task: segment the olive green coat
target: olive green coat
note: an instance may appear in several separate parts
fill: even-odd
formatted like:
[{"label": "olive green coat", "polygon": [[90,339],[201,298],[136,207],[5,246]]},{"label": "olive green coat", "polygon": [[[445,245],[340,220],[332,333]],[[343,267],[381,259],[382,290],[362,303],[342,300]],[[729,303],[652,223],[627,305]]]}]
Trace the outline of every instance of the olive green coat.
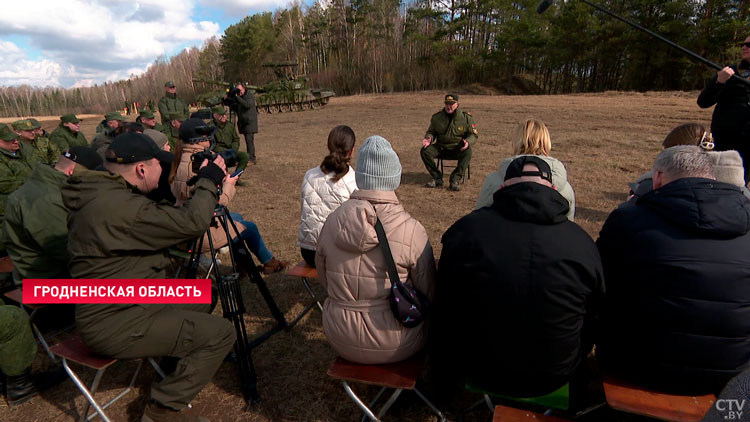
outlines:
[{"label": "olive green coat", "polygon": [[221,152],[230,149],[234,149],[235,151],[239,151],[239,136],[233,124],[228,122],[221,124],[213,120],[211,125],[216,127],[217,129],[214,135],[215,143],[212,150],[216,152]]},{"label": "olive green coat", "polygon": [[104,159],[104,153],[112,142],[113,138],[114,129],[108,127],[97,134],[90,146],[93,149]]},{"label": "olive green coat", "polygon": [[187,118],[190,115],[189,108],[185,102],[177,97],[176,94],[167,94],[160,99],[158,104],[158,108],[160,115],[161,123],[165,124],[164,116],[169,113],[174,112],[181,113],[183,118]]},{"label": "olive green coat", "polygon": [[168,125],[164,125],[165,130],[163,132],[167,137],[168,141],[171,151],[175,151],[175,146],[179,139],[179,130],[175,128],[170,124],[166,124]]},{"label": "olive green coat", "polygon": [[467,140],[471,147],[478,138],[478,133],[475,122],[471,114],[464,111],[459,107],[455,111],[452,118],[444,109],[434,114],[431,118],[430,125],[424,137],[429,138],[441,149],[455,149],[461,144],[463,139]]},{"label": "olive green coat", "polygon": [[63,206],[60,190],[68,176],[48,165],[41,164],[36,166],[24,184],[9,196],[6,203],[2,240],[15,267],[14,276],[17,287],[23,278],[69,278],[67,267],[69,256],[67,249],[67,209]]},{"label": "olive green coat", "polygon": [[82,132],[73,133],[70,129],[60,124],[50,135],[50,140],[62,151],[63,151],[73,146],[88,146],[88,142]]},{"label": "olive green coat", "polygon": [[30,146],[20,142],[21,148],[14,154],[4,149],[0,148],[0,218],[4,217],[4,212],[5,206],[8,196],[19,188],[26,180],[33,170],[28,158],[33,152]]},{"label": "olive green coat", "polygon": [[36,136],[32,144],[33,148],[43,163],[50,164],[54,164],[58,161],[61,151],[50,139],[45,136]]}]

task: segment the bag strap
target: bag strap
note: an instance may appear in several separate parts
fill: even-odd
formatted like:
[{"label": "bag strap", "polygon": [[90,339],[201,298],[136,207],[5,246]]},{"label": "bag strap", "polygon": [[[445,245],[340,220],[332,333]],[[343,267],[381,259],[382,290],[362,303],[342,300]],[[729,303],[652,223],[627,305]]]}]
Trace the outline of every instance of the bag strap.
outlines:
[{"label": "bag strap", "polygon": [[393,286],[398,286],[401,284],[395,264],[384,229],[378,217],[375,224],[375,229],[378,237],[379,243],[385,259],[388,275]]}]

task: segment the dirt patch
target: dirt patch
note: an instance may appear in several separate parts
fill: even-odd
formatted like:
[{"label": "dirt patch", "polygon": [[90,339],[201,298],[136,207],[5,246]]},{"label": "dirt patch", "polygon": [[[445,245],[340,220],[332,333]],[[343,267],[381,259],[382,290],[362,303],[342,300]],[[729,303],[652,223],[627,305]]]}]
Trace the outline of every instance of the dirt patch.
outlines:
[{"label": "dirt patch", "polygon": [[[368,135],[379,134],[390,140],[399,154],[403,168],[402,186],[396,192],[406,209],[426,227],[437,258],[441,252],[440,237],[450,225],[473,209],[482,181],[511,152],[509,138],[516,123],[530,116],[547,122],[553,139],[552,155],[564,161],[577,199],[577,222],[595,239],[607,215],[627,196],[628,183],[650,167],[666,134],[678,124],[691,121],[709,124],[711,111],[697,108],[693,93],[609,93],[556,96],[511,96],[461,95],[461,106],[474,114],[480,135],[471,164],[471,177],[459,192],[423,188],[429,177],[419,157],[420,143],[432,114],[441,108],[444,92],[428,92],[334,98],[324,109],[259,116],[260,132],[256,137],[258,165],[249,167],[230,209],[256,222],[270,249],[279,257],[296,263],[301,260],[296,242],[300,213],[300,185],[305,171],[319,164],[326,153],[326,137],[332,126],[349,124],[357,135],[357,149]],[[253,352],[263,402],[245,412],[234,365],[225,362],[211,383],[193,401],[194,406],[213,421],[352,421],[362,416],[343,391],[341,384],[326,377],[326,370],[335,357],[322,332],[320,311],[314,310],[291,331],[279,333]],[[0,421],[68,421],[76,415],[72,401],[81,409],[83,400],[70,381],[17,409],[0,408]],[[276,275],[267,277],[269,287],[287,316],[297,315],[307,299],[302,283],[291,277]],[[107,411],[117,421],[137,420],[145,405],[149,383],[155,378],[152,369],[145,367],[135,391]],[[273,325],[269,313],[254,286],[245,282],[246,319],[251,336]],[[406,394],[388,414],[388,420],[433,421],[437,420],[415,397]],[[102,385],[103,396],[113,396],[128,376],[133,362],[122,362],[107,371],[111,379]],[[636,420],[615,412],[605,410],[592,414],[588,420]],[[98,115],[83,121],[83,132],[90,141],[100,120]],[[356,385],[352,388],[371,398],[376,390]],[[488,420],[490,414],[480,412],[466,420]],[[53,130],[59,120],[43,121],[46,130]],[[468,394],[461,398],[467,405],[477,398]],[[94,372],[86,371],[83,377],[90,383]],[[40,353],[37,364],[45,359]]]}]

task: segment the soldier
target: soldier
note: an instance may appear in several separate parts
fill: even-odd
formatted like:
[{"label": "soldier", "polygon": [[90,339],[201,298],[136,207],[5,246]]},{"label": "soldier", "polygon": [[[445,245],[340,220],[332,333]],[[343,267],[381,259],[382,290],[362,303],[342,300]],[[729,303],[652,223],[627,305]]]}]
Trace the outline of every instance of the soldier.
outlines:
[{"label": "soldier", "polygon": [[179,120],[183,120],[189,116],[189,108],[185,102],[176,96],[176,88],[173,81],[169,81],[165,83],[166,94],[159,101],[158,106],[158,110],[160,114],[162,124],[165,124],[166,115],[170,113],[177,113],[179,116]]},{"label": "soldier", "polygon": [[170,149],[170,151],[175,151],[175,145],[179,138],[179,131],[181,124],[184,119],[180,113],[175,112],[171,112],[166,114],[163,118],[166,122],[163,127],[163,133],[167,136]]},{"label": "soldier", "polygon": [[41,165],[36,166],[24,184],[7,198],[5,218],[3,222],[2,240],[15,267],[13,275],[16,286],[20,287],[24,278],[70,278],[67,268],[69,257],[67,249],[67,240],[68,236],[67,221],[68,210],[63,206],[60,189],[70,175],[79,173],[84,170],[94,170],[102,164],[102,160],[91,147],[75,146],[66,151],[59,157],[55,166]]},{"label": "soldier", "polygon": [[254,134],[258,132],[258,120],[257,111],[254,94],[246,91],[243,85],[239,83],[235,86],[240,91],[236,97],[238,108],[237,112],[238,118],[238,124],[239,133],[243,134],[246,142],[247,152],[249,156],[249,160],[254,164],[257,162],[254,144]]},{"label": "soldier", "polygon": [[248,153],[239,151],[239,137],[233,124],[227,124],[227,112],[224,106],[216,106],[211,109],[213,118],[212,125],[218,128],[214,133],[215,142],[212,149],[215,152],[222,152],[231,149],[235,149],[238,160],[236,170],[244,170],[249,162],[250,157]]},{"label": "soldier", "polygon": [[113,111],[105,114],[104,119],[97,128],[97,134],[90,146],[103,157],[103,155],[115,136],[115,131],[126,123],[126,119],[118,111]]},{"label": "soldier", "polygon": [[163,132],[163,125],[156,122],[155,115],[152,110],[146,109],[140,110],[140,112],[136,122],[140,122],[147,129],[153,129],[158,131]]},{"label": "soldier", "polygon": [[[28,155],[33,153],[31,147],[19,142],[17,134],[7,124],[0,124],[0,221],[4,216],[4,210],[7,197],[21,186],[32,171],[32,166],[26,158]],[[5,253],[5,248],[0,241],[0,253]]]},{"label": "soldier", "polygon": [[50,135],[50,140],[62,151],[66,150],[73,146],[88,146],[88,142],[85,137],[80,131],[80,120],[72,113],[61,116],[59,125]]},{"label": "soldier", "polygon": [[478,136],[475,122],[471,114],[460,109],[458,103],[459,95],[449,94],[445,96],[443,109],[431,117],[430,125],[422,142],[421,157],[432,179],[425,186],[443,188],[442,174],[435,163],[436,158],[458,159],[458,163],[450,176],[450,189],[456,191],[460,190],[460,181],[469,165],[472,153],[472,147]]},{"label": "soldier", "polygon": [[35,135],[38,137],[43,137],[48,139],[48,134],[41,124],[37,119],[33,118],[29,118],[28,120],[34,125],[35,129]]},{"label": "soldier", "polygon": [[46,164],[54,164],[58,159],[60,152],[56,145],[51,142],[46,137],[36,136],[36,130],[40,127],[37,126],[30,120],[21,120],[17,121],[12,124],[14,131],[18,134],[21,141],[27,143],[31,148],[33,152],[30,158],[32,166],[38,162],[42,162]]},{"label": "soldier", "polygon": [[[162,171],[161,162],[171,162],[173,155],[160,149],[147,135],[135,133],[127,133],[116,137],[105,154],[107,172],[91,171],[72,176],[62,189],[63,204],[69,209],[68,224],[69,230],[68,247],[71,257],[69,268],[73,278],[111,278],[116,279],[165,278],[169,262],[167,248],[203,235],[208,228],[225,174],[224,162],[221,156],[199,170],[191,199],[180,207],[151,201],[145,195],[156,188]],[[207,420],[190,414],[188,404],[210,380],[232,347],[236,337],[232,324],[220,317],[210,315],[211,305],[123,304],[78,304],[76,308],[76,325],[82,339],[91,350],[99,354],[116,358],[136,358],[169,356],[179,359],[173,371],[151,386],[151,398],[141,418],[141,422]],[[186,139],[204,136],[196,133],[184,133]]]}]

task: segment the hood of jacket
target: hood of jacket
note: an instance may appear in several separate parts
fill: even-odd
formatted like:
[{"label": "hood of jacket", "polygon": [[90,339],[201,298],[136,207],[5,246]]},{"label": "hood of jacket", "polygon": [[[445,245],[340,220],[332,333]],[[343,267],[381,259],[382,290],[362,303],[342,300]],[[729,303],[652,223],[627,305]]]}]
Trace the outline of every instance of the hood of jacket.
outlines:
[{"label": "hood of jacket", "polygon": [[734,237],[746,234],[750,226],[750,202],[744,197],[739,188],[730,184],[703,178],[683,178],[672,182],[639,198],[635,204],[645,207],[665,220],[694,233],[716,237]]},{"label": "hood of jacket", "polygon": [[44,164],[38,164],[34,169],[29,176],[28,181],[37,181],[43,184],[47,185],[62,186],[68,177],[65,173],[60,172],[50,165]]},{"label": "hood of jacket", "polygon": [[127,187],[128,183],[121,176],[110,173],[107,171],[98,171],[82,170],[68,178],[67,182],[62,185],[61,192],[64,205],[71,211],[77,211],[98,197],[108,195],[109,191],[122,189],[123,186]]},{"label": "hood of jacket", "polygon": [[554,189],[534,182],[521,182],[499,189],[493,196],[494,204],[491,206],[509,220],[541,224],[557,224],[567,220],[567,215],[569,208],[569,203],[561,194]]},{"label": "hood of jacket", "polygon": [[347,251],[363,253],[378,247],[379,243],[375,229],[375,223],[379,217],[384,225],[398,226],[411,217],[404,211],[393,191],[358,190],[352,193],[349,201],[354,201],[341,213],[337,215],[341,222],[341,229],[337,234],[335,240],[336,246]]}]

